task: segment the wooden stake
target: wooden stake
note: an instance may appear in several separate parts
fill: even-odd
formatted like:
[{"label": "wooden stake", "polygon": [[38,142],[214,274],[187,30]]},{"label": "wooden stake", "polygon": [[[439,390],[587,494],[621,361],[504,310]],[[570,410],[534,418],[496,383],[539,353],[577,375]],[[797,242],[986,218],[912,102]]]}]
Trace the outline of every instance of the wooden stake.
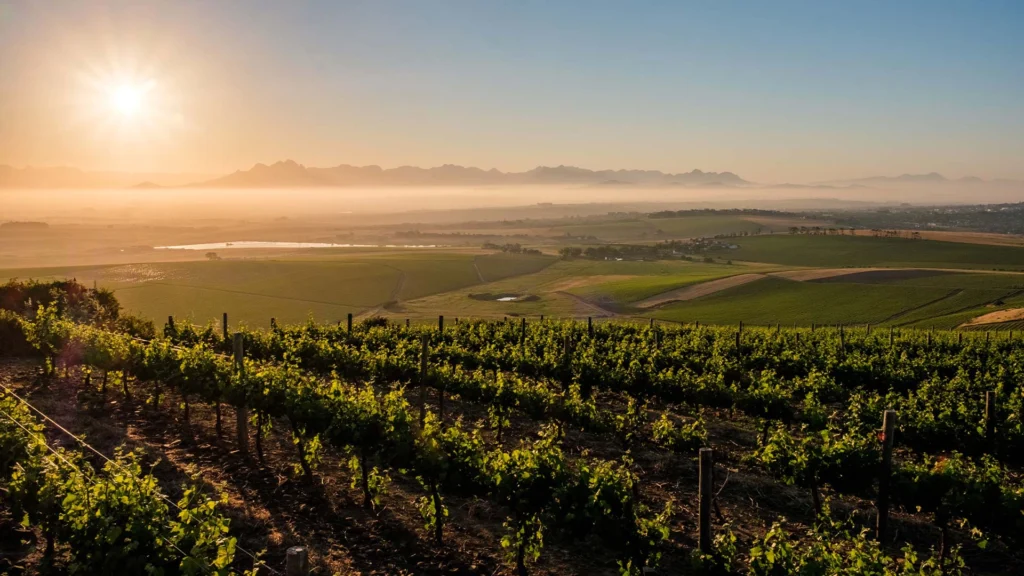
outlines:
[{"label": "wooden stake", "polygon": [[353,320],[353,314],[348,312],[347,317],[347,330],[348,334],[352,334]]},{"label": "wooden stake", "polygon": [[287,548],[286,557],[286,576],[309,576],[309,569],[308,551],[306,547],[298,546]]},{"label": "wooden stake", "polygon": [[225,343],[229,341],[230,337],[229,338],[228,323],[228,315],[225,311],[222,316],[222,325],[223,339]]},{"label": "wooden stake", "polygon": [[426,399],[427,377],[428,353],[428,335],[424,333],[421,337],[420,381],[420,387],[421,391],[420,398],[420,410],[419,419],[421,426],[425,420],[426,407],[425,405]]},{"label": "wooden stake", "polygon": [[[236,426],[238,449],[243,456],[248,456],[248,414],[244,397],[241,402],[236,408]],[[241,373],[244,371],[244,342],[242,333],[235,333],[233,340],[233,354],[236,372]]]},{"label": "wooden stake", "polygon": [[702,553],[708,554],[712,553],[712,533],[711,520],[713,493],[713,450],[709,448],[700,448],[699,453],[699,548]]},{"label": "wooden stake", "polygon": [[438,331],[443,333],[444,329],[444,317],[443,315],[439,315],[438,320]]},{"label": "wooden stake", "polygon": [[270,319],[270,326],[272,330],[277,328],[276,318],[272,317]]},{"label": "wooden stake", "polygon": [[897,413],[893,410],[885,410],[883,414],[883,421],[882,438],[883,446],[881,468],[879,478],[879,484],[877,508],[878,513],[876,527],[876,540],[884,541],[888,525],[890,484],[892,469],[892,457]]},{"label": "wooden stake", "polygon": [[172,333],[175,331],[175,325],[173,316],[168,316],[168,320],[167,324],[169,329]]}]

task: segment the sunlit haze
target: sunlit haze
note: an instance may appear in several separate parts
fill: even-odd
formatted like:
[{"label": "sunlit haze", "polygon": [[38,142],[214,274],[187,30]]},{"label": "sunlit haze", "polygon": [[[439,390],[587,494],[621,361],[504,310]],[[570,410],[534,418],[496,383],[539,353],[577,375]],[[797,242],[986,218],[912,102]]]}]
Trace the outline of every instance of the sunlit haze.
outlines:
[{"label": "sunlit haze", "polygon": [[730,171],[756,182],[800,182],[936,171],[948,177],[1024,178],[1024,97],[1022,4],[1017,2],[581,2],[280,2],[268,0],[202,2],[136,1],[44,2],[7,0],[0,7],[0,165],[75,166],[84,169],[217,175],[290,158],[308,166],[365,165],[427,167],[448,164],[515,170],[562,164],[592,168]]}]

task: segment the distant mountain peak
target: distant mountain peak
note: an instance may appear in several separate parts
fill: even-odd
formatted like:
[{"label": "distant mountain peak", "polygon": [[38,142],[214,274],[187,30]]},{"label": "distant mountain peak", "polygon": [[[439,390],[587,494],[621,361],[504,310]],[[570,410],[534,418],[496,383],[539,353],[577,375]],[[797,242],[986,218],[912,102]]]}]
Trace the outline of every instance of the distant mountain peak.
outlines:
[{"label": "distant mountain peak", "polygon": [[241,170],[220,178],[195,184],[195,186],[236,187],[346,186],[459,185],[568,185],[572,184],[591,185],[609,182],[628,182],[640,186],[739,186],[750,184],[732,172],[706,172],[696,169],[686,173],[674,174],[651,170],[594,170],[561,164],[554,166],[539,166],[524,172],[503,172],[493,168],[486,170],[476,167],[449,164],[428,168],[405,165],[389,169],[373,165],[361,167],[343,164],[327,168],[307,167],[292,160],[283,160],[268,166],[262,163],[256,164],[248,171]]}]

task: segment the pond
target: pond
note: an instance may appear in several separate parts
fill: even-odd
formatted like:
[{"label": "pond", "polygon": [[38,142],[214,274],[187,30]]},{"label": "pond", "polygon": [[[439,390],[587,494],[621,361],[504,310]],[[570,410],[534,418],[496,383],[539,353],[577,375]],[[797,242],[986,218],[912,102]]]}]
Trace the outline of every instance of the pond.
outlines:
[{"label": "pond", "polygon": [[213,250],[236,249],[264,249],[287,248],[293,249],[300,248],[436,248],[438,245],[402,245],[350,244],[307,242],[248,241],[239,241],[235,242],[225,242],[162,246],[158,246],[154,249],[163,250]]}]

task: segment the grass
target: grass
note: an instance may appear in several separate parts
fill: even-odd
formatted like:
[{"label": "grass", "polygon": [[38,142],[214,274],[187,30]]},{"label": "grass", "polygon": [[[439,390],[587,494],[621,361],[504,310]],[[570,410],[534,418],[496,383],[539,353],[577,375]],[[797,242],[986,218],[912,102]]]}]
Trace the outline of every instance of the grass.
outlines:
[{"label": "grass", "polygon": [[741,321],[748,324],[765,325],[776,323],[806,325],[817,324],[840,324],[881,323],[901,313],[943,297],[950,292],[942,288],[911,288],[887,286],[829,283],[798,282],[772,277],[767,277],[750,283],[690,301],[671,304],[649,315],[660,319],[685,322],[699,321],[710,324],[734,324]]},{"label": "grass", "polygon": [[952,294],[948,297],[941,300],[913,310],[892,320],[891,324],[915,326],[919,323],[928,324],[928,328],[933,326],[935,319],[951,316],[964,312],[978,309],[991,302],[997,301],[1007,295],[1007,290],[983,289],[966,289]]},{"label": "grass", "polygon": [[[398,317],[451,316],[490,318],[517,315],[563,317],[597,316],[610,313],[585,300],[606,298],[607,303],[625,302],[639,294],[657,293],[688,282],[746,271],[747,267],[703,264],[683,261],[600,261],[579,259],[575,260],[557,260],[536,273],[517,276],[482,285],[477,285],[406,302],[389,312]],[[535,295],[537,300],[518,302],[501,302],[470,299],[470,293]]]},{"label": "grass", "polygon": [[1024,274],[978,273],[936,270],[880,270],[845,275],[814,281],[818,282],[827,282],[898,285],[903,286],[938,287],[972,289],[994,289],[1008,291],[1016,289],[1024,289]]},{"label": "grass", "polygon": [[202,323],[218,319],[226,311],[232,324],[266,325],[272,316],[285,323],[302,322],[312,315],[315,319],[328,322],[342,319],[349,313],[365,313],[398,301],[421,298],[480,284],[480,278],[509,278],[541,270],[555,260],[549,257],[479,256],[469,253],[402,251],[385,253],[358,253],[313,259],[306,255],[294,259],[201,261],[15,270],[0,271],[0,280],[11,278],[75,278],[84,283],[113,289],[127,311],[162,322],[170,315]]},{"label": "grass", "polygon": [[927,240],[890,239],[858,236],[812,236],[787,234],[755,236],[737,239],[740,248],[728,252],[728,257],[734,260],[770,263],[792,266],[827,267],[931,267],[957,269],[971,268],[988,269],[1024,270],[1024,248],[947,242]]},{"label": "grass", "polygon": [[539,272],[556,261],[556,257],[546,256],[503,254],[497,254],[477,256],[474,261],[477,269],[485,282],[492,282],[511,277]]},{"label": "grass", "polygon": [[753,271],[748,267],[733,265],[693,264],[665,274],[639,276],[587,285],[568,290],[573,294],[590,299],[622,305],[634,302],[672,290],[720,278]]}]

